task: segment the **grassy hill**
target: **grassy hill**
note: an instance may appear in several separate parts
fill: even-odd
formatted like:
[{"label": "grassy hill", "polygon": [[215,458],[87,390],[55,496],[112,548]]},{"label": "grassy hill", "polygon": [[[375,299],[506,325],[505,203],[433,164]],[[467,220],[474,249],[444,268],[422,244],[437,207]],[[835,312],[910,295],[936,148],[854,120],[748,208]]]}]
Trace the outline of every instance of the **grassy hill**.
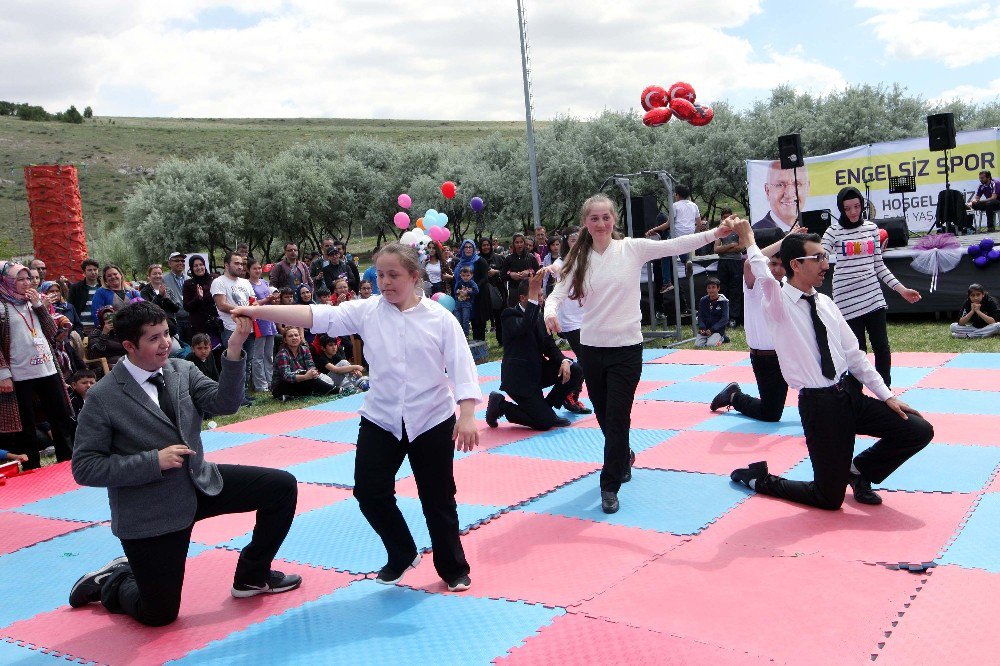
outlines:
[{"label": "grassy hill", "polygon": [[243,149],[266,157],[294,144],[314,140],[341,142],[351,135],[364,134],[400,142],[439,140],[458,145],[497,131],[509,136],[521,136],[525,124],[517,122],[407,121],[343,119],[180,119],[158,118],[96,118],[79,125],[54,122],[29,122],[10,117],[0,117],[0,254],[26,255],[33,251],[22,167],[32,164],[72,164],[78,166],[85,223],[89,239],[96,231],[98,221],[103,219],[120,220],[123,214],[122,202],[135,183],[144,178],[143,172],[169,157],[189,158],[204,154],[215,155],[224,159]]}]

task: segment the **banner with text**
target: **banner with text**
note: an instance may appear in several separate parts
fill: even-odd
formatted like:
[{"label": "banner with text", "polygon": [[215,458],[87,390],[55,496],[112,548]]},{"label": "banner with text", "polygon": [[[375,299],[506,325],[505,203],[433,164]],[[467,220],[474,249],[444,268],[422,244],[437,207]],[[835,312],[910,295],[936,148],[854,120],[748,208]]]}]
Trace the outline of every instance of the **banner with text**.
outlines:
[{"label": "banner with text", "polygon": [[[796,195],[801,212],[829,209],[837,218],[836,196],[842,187],[853,186],[864,195],[867,182],[871,218],[875,220],[903,216],[904,200],[907,222],[912,231],[924,231],[933,226],[938,195],[944,188],[947,173],[951,189],[963,192],[967,201],[972,198],[979,185],[978,175],[981,170],[991,171],[994,178],[1000,177],[1000,166],[997,159],[1000,129],[990,129],[956,133],[956,149],[947,152],[930,152],[926,136],[852,148],[835,153],[805,158],[806,167],[795,170],[781,170],[778,161],[747,160],[747,169],[751,219],[755,228],[778,226],[786,229],[796,218]],[[889,194],[889,178],[895,176],[915,176],[917,192],[902,194]]]}]

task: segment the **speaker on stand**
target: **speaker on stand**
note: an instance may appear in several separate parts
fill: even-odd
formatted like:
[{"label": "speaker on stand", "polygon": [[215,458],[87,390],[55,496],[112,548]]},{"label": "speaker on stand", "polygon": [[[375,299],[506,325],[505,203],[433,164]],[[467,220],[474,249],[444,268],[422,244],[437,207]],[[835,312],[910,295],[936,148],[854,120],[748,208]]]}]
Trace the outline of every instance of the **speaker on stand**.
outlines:
[{"label": "speaker on stand", "polygon": [[[954,115],[949,113],[927,115],[928,139],[930,151],[935,152],[943,151],[945,155],[945,170],[946,188],[939,193],[938,209],[935,221],[931,228],[936,226],[940,229],[958,228],[962,226],[960,217],[964,211],[964,196],[960,193],[952,193],[950,189],[950,174],[951,168],[948,150],[956,148],[956,133],[954,123]],[[957,205],[960,198],[962,206]]]}]

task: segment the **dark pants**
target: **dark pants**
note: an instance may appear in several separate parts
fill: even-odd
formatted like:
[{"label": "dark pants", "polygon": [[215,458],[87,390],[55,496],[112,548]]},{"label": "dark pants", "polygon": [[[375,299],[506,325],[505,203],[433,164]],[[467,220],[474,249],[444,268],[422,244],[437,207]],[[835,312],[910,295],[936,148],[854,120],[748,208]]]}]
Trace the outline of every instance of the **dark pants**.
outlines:
[{"label": "dark pants", "polygon": [[717,270],[717,276],[721,283],[721,290],[729,302],[730,318],[740,324],[743,320],[743,260],[719,259]]},{"label": "dark pants", "polygon": [[21,430],[6,436],[5,441],[9,442],[6,446],[12,453],[27,454],[28,462],[24,464],[24,469],[35,469],[40,467],[39,441],[36,435],[36,419],[35,398],[43,408],[45,420],[49,423],[56,457],[59,462],[70,460],[72,455],[71,436],[75,427],[68,403],[61,374],[60,372],[44,377],[13,382],[21,426]]},{"label": "dark pants", "polygon": [[867,352],[866,331],[874,356],[874,365],[877,371],[887,386],[891,386],[891,353],[888,335],[886,316],[887,308],[881,308],[863,315],[846,321],[857,338],[862,351]]},{"label": "dark pants", "polygon": [[995,220],[997,210],[1000,210],[1000,200],[996,199],[990,200],[981,199],[981,200],[970,205],[973,210],[980,210],[986,212],[988,231],[995,231]]},{"label": "dark pants", "polygon": [[[246,385],[251,386],[251,364],[255,339],[255,334],[251,333],[242,345],[242,350],[245,354],[246,365],[245,369]],[[228,347],[229,340],[235,331],[223,327],[221,339],[222,354],[225,354]],[[221,358],[216,361],[221,365]]]},{"label": "dark pants", "polygon": [[404,429],[402,439],[398,440],[389,432],[362,417],[357,443],[354,493],[363,514],[382,541],[388,553],[388,565],[398,571],[404,571],[417,556],[417,549],[410,530],[396,504],[395,493],[395,477],[404,459],[408,456],[431,540],[435,570],[448,583],[470,572],[461,543],[453,468],[454,446],[452,435],[456,420],[453,416],[410,441]]},{"label": "dark pants", "polygon": [[[554,426],[557,416],[553,410],[560,408],[569,395],[578,393],[583,384],[583,372],[578,363],[570,364],[570,379],[564,384],[558,376],[559,363],[547,363],[543,366],[541,383],[536,390],[522,394],[507,393],[514,402],[504,401],[503,414],[509,422],[525,426],[537,430],[547,430]],[[552,385],[552,389],[547,396],[542,397],[542,390]]]},{"label": "dark pants", "polygon": [[318,377],[300,382],[289,382],[282,380],[272,382],[271,387],[272,394],[277,400],[285,396],[319,396],[331,394],[337,392],[337,388],[329,383],[325,382]]},{"label": "dark pants", "polygon": [[[295,478],[286,471],[260,467],[219,464],[219,469],[223,479],[223,489],[217,496],[209,496],[199,493],[195,521],[223,514],[257,511],[257,518],[250,543],[242,549],[235,571],[234,582],[261,585],[267,580],[272,562],[292,523],[297,501],[297,486]],[[127,614],[143,624],[151,626],[163,626],[175,620],[179,611],[187,554],[193,525],[182,530],[144,539],[121,539],[131,570],[120,570],[110,576],[102,587],[101,601],[110,612]]]},{"label": "dark pants", "polygon": [[[860,385],[855,379],[848,377],[843,380],[845,389],[833,388],[819,392],[800,392],[799,409],[815,480],[808,482],[792,481],[773,476],[757,482],[757,492],[828,510],[838,509],[844,501],[852,461],[864,478],[874,483],[880,483],[912,456],[925,447],[933,437],[933,427],[921,416],[912,413],[904,420],[881,401],[862,394]],[[855,458],[853,452],[856,434],[878,437],[878,441]]]},{"label": "dark pants", "polygon": [[759,390],[760,398],[755,398],[742,392],[735,395],[732,401],[732,406],[739,412],[748,417],[767,422],[778,422],[781,418],[785,403],[788,387],[781,373],[777,356],[773,352],[762,354],[751,351],[751,363]]},{"label": "dark pants", "polygon": [[186,316],[184,319],[176,318],[177,333],[180,340],[185,343],[190,344],[191,337],[193,333],[192,332],[189,320]]},{"label": "dark pants", "polygon": [[601,491],[619,492],[623,475],[628,469],[630,452],[629,437],[631,410],[642,367],[642,344],[625,347],[612,347],[606,348],[580,345],[580,360],[591,401],[600,427],[605,438],[604,463],[600,478]]}]

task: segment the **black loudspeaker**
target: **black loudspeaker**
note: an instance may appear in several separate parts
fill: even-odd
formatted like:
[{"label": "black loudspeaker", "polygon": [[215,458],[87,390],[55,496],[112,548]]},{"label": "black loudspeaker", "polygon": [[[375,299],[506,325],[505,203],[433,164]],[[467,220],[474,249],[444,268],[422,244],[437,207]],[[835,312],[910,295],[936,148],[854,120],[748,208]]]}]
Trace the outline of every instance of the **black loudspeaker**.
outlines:
[{"label": "black loudspeaker", "polygon": [[633,231],[632,236],[636,238],[642,238],[647,230],[657,226],[656,218],[659,212],[657,204],[657,198],[653,195],[647,195],[643,196],[631,196],[630,203],[632,214]]},{"label": "black loudspeaker", "polygon": [[778,137],[778,146],[780,165],[782,169],[800,168],[805,166],[800,134],[796,133]]},{"label": "black loudspeaker", "polygon": [[804,211],[802,214],[802,222],[809,233],[813,233],[822,236],[830,226],[831,222],[831,214],[828,208],[814,211]]},{"label": "black loudspeaker", "polygon": [[954,115],[951,113],[941,113],[927,116],[927,120],[929,147],[930,151],[942,151],[956,148],[956,133],[954,123]]},{"label": "black loudspeaker", "polygon": [[891,248],[898,247],[904,247],[908,245],[909,233],[908,225],[903,217],[893,217],[875,221],[878,227],[885,230],[888,234],[888,241],[887,246]]}]

